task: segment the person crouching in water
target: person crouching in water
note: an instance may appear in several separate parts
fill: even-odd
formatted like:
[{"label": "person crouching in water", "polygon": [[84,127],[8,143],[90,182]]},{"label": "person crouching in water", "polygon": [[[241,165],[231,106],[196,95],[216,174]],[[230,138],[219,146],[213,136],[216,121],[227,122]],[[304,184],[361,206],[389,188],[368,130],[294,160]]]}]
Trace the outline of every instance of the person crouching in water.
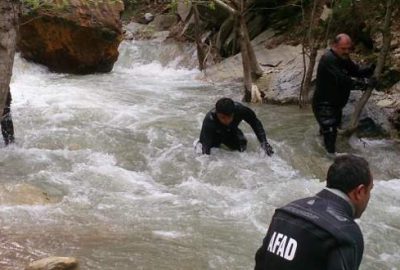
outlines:
[{"label": "person crouching in water", "polygon": [[204,119],[199,140],[202,146],[202,153],[209,155],[212,147],[218,147],[222,144],[226,145],[228,148],[242,152],[246,150],[247,146],[247,140],[242,132],[238,127],[242,120],[246,121],[251,127],[256,135],[261,147],[269,157],[274,153],[273,149],[267,140],[264,128],[260,120],[256,116],[253,110],[229,98],[222,98],[217,101],[214,109],[213,109],[207,113]]}]

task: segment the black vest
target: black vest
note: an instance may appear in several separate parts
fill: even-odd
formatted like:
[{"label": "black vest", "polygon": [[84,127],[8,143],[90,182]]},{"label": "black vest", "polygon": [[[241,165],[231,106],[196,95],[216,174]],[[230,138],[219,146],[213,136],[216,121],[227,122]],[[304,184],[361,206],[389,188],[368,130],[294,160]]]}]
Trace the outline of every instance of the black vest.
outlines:
[{"label": "black vest", "polygon": [[363,252],[363,238],[360,230],[358,226],[354,221],[351,206],[342,198],[327,190],[323,190],[314,197],[298,200],[276,210],[270,226],[261,248],[257,251],[255,270],[302,270],[322,270],[329,269],[329,257],[333,250],[339,251],[342,269],[355,270],[359,268]]}]

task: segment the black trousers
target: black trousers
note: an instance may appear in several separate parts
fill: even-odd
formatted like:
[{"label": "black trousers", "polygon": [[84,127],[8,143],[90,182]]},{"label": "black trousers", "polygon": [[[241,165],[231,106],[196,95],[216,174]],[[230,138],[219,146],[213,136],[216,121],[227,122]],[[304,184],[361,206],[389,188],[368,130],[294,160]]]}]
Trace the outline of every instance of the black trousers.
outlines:
[{"label": "black trousers", "polygon": [[335,153],[336,149],[337,130],[341,123],[342,117],[342,108],[335,107],[328,103],[313,103],[313,112],[316,119],[319,125],[320,129],[320,133],[324,139],[324,146],[328,153]]},{"label": "black trousers", "polygon": [[5,144],[6,145],[7,145],[14,142],[14,130],[13,123],[10,109],[12,97],[11,99],[11,94],[9,91],[6,102],[1,119],[1,130]]}]

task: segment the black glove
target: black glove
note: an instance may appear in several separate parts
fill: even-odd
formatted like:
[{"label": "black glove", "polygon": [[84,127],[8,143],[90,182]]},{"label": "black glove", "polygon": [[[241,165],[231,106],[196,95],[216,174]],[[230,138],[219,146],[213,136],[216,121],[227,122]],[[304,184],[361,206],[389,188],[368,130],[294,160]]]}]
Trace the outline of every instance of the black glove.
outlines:
[{"label": "black glove", "polygon": [[366,85],[368,89],[374,89],[376,88],[378,84],[378,79],[377,81],[376,77],[372,77],[368,79],[367,78]]},{"label": "black glove", "polygon": [[271,145],[266,141],[261,143],[261,147],[265,152],[268,156],[272,156],[274,153],[274,151]]}]

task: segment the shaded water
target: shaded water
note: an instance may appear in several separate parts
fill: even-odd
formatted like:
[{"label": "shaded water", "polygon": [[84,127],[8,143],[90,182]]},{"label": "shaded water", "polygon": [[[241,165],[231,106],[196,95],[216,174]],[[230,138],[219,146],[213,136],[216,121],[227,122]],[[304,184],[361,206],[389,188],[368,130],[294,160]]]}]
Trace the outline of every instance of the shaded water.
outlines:
[{"label": "shaded water", "polygon": [[[17,141],[15,146],[0,149],[0,171],[1,183],[10,189],[22,183],[37,187],[59,202],[45,205],[18,205],[5,203],[0,206],[0,269],[20,269],[32,260],[53,255],[78,257],[83,269],[251,269],[254,264],[254,255],[262,240],[274,209],[294,199],[313,194],[323,187],[324,174],[330,162],[324,155],[314,119],[310,111],[299,111],[297,107],[280,107],[269,105],[251,105],[267,128],[267,134],[276,152],[273,158],[261,157],[255,136],[245,123],[241,126],[249,140],[248,152],[240,153],[216,149],[211,156],[198,156],[194,154],[192,143],[198,136],[204,115],[221,95],[240,99],[239,86],[215,85],[195,79],[199,72],[180,68],[174,63],[165,66],[154,60],[166,54],[162,48],[148,42],[136,42],[122,44],[120,59],[111,74],[80,76],[47,73],[45,69],[17,58],[12,85],[13,107]],[[360,154],[370,161],[376,181],[369,207],[359,223],[365,235],[366,248],[361,269],[368,270],[400,269],[400,169],[398,165],[399,145],[390,141],[368,140],[360,141],[354,138],[349,141],[339,140],[339,150]],[[147,57],[150,49],[155,59]]]}]

